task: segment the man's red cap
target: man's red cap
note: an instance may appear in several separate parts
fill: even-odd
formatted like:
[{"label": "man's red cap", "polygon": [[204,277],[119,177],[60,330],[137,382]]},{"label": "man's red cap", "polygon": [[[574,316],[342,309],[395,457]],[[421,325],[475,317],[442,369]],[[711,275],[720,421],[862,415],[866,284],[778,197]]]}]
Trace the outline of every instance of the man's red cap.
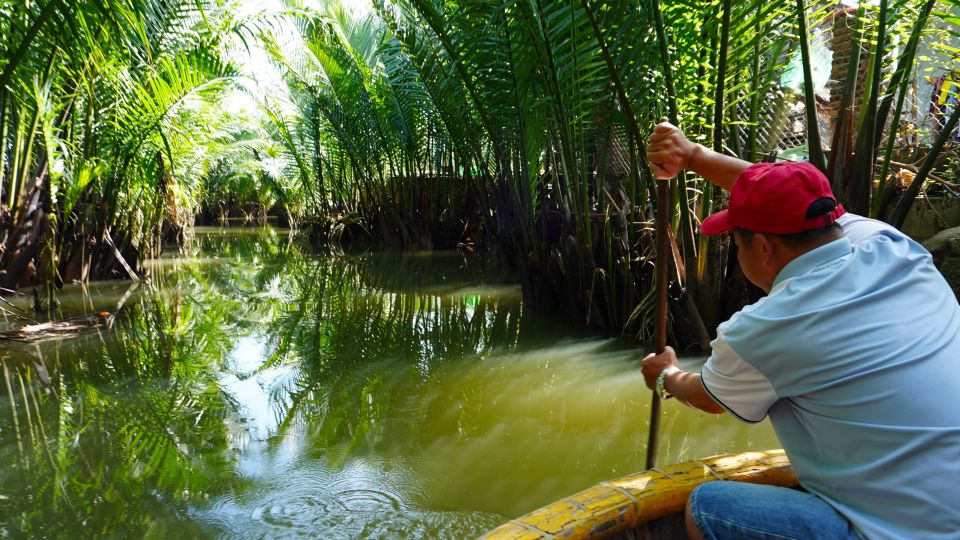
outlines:
[{"label": "man's red cap", "polygon": [[702,222],[701,231],[707,235],[717,235],[738,227],[753,232],[773,234],[793,234],[829,225],[846,212],[840,204],[829,214],[810,219],[805,217],[808,208],[814,201],[824,198],[835,199],[828,180],[816,167],[806,162],[780,162],[776,163],[760,163],[752,165],[738,175],[731,190],[728,209],[709,216]]}]

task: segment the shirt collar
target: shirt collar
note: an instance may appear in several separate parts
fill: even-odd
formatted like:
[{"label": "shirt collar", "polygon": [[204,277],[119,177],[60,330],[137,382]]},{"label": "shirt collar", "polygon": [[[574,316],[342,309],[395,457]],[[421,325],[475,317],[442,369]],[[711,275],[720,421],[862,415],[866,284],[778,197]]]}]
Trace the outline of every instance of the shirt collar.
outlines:
[{"label": "shirt collar", "polygon": [[787,264],[777,275],[772,286],[775,287],[779,284],[791,278],[802,275],[819,266],[846,255],[852,252],[853,247],[850,241],[846,238],[841,238],[807,252],[797,257]]}]

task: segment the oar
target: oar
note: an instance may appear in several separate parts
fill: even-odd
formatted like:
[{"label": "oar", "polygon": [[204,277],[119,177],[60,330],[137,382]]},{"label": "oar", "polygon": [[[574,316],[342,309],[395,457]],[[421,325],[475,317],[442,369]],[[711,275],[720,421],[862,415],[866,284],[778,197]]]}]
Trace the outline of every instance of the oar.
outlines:
[{"label": "oar", "polygon": [[[663,353],[666,347],[667,331],[667,290],[669,270],[669,248],[668,235],[670,204],[670,191],[669,179],[657,179],[657,209],[655,219],[656,242],[655,277],[655,298],[656,302],[655,321],[655,350],[657,354]],[[647,450],[646,469],[655,468],[658,443],[660,416],[660,397],[654,389],[650,412],[650,424]]]}]

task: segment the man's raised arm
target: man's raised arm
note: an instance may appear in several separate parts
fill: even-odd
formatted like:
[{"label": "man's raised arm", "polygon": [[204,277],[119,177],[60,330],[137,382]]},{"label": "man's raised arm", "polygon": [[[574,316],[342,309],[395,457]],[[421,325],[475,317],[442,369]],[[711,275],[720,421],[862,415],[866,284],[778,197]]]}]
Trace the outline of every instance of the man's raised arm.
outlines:
[{"label": "man's raised arm", "polygon": [[667,122],[656,125],[647,148],[647,159],[653,165],[656,178],[673,178],[683,169],[689,170],[728,191],[739,174],[752,163],[716,152],[687,139],[680,129]]}]

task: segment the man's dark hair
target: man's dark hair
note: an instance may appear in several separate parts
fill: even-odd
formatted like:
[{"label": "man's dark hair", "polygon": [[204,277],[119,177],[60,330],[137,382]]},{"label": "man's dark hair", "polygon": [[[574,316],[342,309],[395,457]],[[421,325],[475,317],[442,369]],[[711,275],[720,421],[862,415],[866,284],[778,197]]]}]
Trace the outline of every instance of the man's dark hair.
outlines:
[{"label": "man's dark hair", "polygon": [[[790,234],[768,235],[775,237],[788,247],[795,249],[802,248],[820,242],[828,236],[841,231],[840,225],[834,222],[824,226],[806,230],[799,233]],[[833,198],[820,198],[810,204],[805,215],[805,219],[813,219],[826,216],[836,208],[837,204]],[[747,246],[751,245],[755,233],[741,228],[733,229],[738,232],[743,243]]]}]

